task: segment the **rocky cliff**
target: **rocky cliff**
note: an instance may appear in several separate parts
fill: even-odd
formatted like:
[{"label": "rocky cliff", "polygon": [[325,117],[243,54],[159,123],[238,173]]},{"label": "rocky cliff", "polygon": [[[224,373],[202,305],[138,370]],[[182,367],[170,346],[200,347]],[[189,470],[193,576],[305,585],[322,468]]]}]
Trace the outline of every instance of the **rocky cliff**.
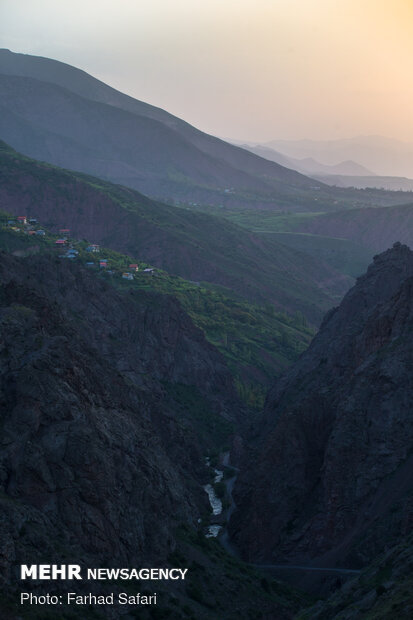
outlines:
[{"label": "rocky cliff", "polygon": [[233,389],[231,377],[221,357],[172,298],[154,294],[123,295],[78,266],[50,257],[19,259],[1,253],[0,268],[0,410],[1,428],[0,449],[1,557],[2,581],[10,581],[14,564],[47,558],[48,563],[64,559],[114,562],[126,566],[146,560],[162,560],[174,546],[174,530],[179,523],[195,526],[201,512],[207,508],[206,496],[200,484],[204,449],[188,407],[178,417],[164,385],[187,385],[196,391],[208,414],[234,421],[241,410]]},{"label": "rocky cliff", "polygon": [[266,402],[266,427],[256,459],[249,464],[249,471],[242,476],[236,492],[237,513],[232,522],[232,535],[247,557],[267,561],[311,564],[315,566],[362,567],[386,547],[396,542],[411,529],[413,518],[413,438],[412,379],[413,357],[412,336],[413,314],[413,254],[406,245],[395,244],[393,248],[376,257],[366,273],[348,293],[339,307],[329,312],[312,344],[297,363],[271,390]]},{"label": "rocky cliff", "polygon": [[[265,579],[257,572],[228,555],[215,539],[205,538],[205,524],[209,523],[210,506],[203,485],[210,479],[205,464],[205,452],[216,453],[230,442],[232,433],[243,426],[243,408],[235,392],[230,374],[221,355],[206,340],[172,296],[129,289],[118,290],[96,273],[47,253],[21,258],[0,252],[0,618],[69,618],[149,618],[250,619],[258,607],[264,620],[290,620],[307,599],[278,583]],[[18,564],[43,563],[79,563],[86,567],[115,567],[174,566],[190,569],[186,582],[78,582],[75,590],[99,594],[122,591],[158,592],[159,600],[155,609],[116,605],[108,608],[20,606]],[[24,589],[39,594],[73,589],[73,582],[25,583]]]}]

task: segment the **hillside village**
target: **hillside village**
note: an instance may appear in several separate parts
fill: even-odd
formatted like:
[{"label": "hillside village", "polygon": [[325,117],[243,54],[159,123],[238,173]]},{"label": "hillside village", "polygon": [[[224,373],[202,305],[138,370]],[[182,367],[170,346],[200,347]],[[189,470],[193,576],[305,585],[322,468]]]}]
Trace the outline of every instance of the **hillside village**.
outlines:
[{"label": "hillside village", "polygon": [[[26,215],[20,215],[14,218],[4,214],[0,216],[0,227],[4,230],[17,234],[23,234],[33,238],[36,242],[41,239],[49,248],[57,250],[59,258],[74,261],[79,261],[89,268],[99,270],[109,276],[122,278],[123,280],[132,281],[137,277],[153,276],[156,272],[155,268],[149,266],[145,263],[126,263],[127,258],[110,251],[111,258],[107,258],[101,255],[108,252],[106,249],[102,251],[101,247],[97,244],[92,244],[72,238],[70,229],[65,228],[59,229],[57,236],[41,227],[37,219]],[[37,253],[41,247],[32,246],[27,248],[27,253]],[[14,253],[18,255],[23,252],[17,249]]]},{"label": "hillside village", "polygon": [[88,241],[75,239],[67,228],[58,229],[55,234],[48,231],[46,223],[28,215],[12,216],[0,209],[0,248],[14,256],[23,258],[44,252],[58,260],[76,263],[93,272],[97,278],[105,279],[118,289],[153,291],[175,297],[192,319],[197,327],[201,329],[209,342],[223,354],[235,379],[236,387],[243,401],[256,412],[262,404],[271,378],[289,365],[307,347],[314,331],[298,316],[292,316],[274,309],[268,305],[253,304],[234,296],[231,291],[216,288],[205,282],[186,280],[135,258]]}]

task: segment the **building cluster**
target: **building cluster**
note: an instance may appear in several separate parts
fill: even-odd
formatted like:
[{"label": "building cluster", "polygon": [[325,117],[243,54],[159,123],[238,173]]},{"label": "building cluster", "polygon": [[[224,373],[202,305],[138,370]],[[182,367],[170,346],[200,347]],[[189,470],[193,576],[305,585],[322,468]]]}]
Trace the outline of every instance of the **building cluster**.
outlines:
[{"label": "building cluster", "polygon": [[[7,225],[11,230],[31,235],[45,236],[46,232],[38,227],[38,223],[36,218],[29,218],[26,216],[17,216],[17,218],[12,220],[8,220]],[[54,241],[54,244],[61,252],[58,257],[72,260],[78,258],[80,252],[74,247],[74,243],[70,238],[70,229],[66,228],[59,229],[59,238]],[[155,268],[144,268],[140,270],[138,263],[131,263],[127,271],[121,272],[121,278],[129,281],[133,280],[137,272],[148,275],[154,275]],[[99,258],[97,263],[91,260],[86,262],[87,268],[95,268],[98,266],[100,270],[104,270],[107,274],[112,275],[118,273],[112,269],[109,269],[109,260],[105,258]],[[99,244],[89,244],[84,250],[90,254],[99,254],[101,250]]]}]

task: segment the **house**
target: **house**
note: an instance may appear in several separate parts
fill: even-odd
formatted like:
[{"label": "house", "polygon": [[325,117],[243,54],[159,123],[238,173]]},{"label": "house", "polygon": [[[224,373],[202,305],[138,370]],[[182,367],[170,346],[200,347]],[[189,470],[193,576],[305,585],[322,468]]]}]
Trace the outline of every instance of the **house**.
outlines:
[{"label": "house", "polygon": [[96,264],[93,262],[86,262],[86,266],[88,267],[92,267]]},{"label": "house", "polygon": [[60,234],[65,235],[69,235],[70,231],[70,229],[60,229],[59,232]]},{"label": "house", "polygon": [[129,280],[133,280],[134,278],[133,274],[128,272],[124,272],[123,274],[122,272],[122,278],[125,279]]},{"label": "house", "polygon": [[28,220],[29,224],[33,224],[31,225],[37,224],[37,219],[35,218],[31,218]]},{"label": "house", "polygon": [[29,235],[35,235],[36,233],[36,231],[34,230],[30,230],[28,231],[27,231]]},{"label": "house", "polygon": [[8,220],[7,224],[9,225],[7,226],[14,226],[16,222],[13,220]]},{"label": "house", "polygon": [[40,236],[45,236],[45,231],[43,230],[38,230],[34,232],[36,233],[36,234]]},{"label": "house", "polygon": [[100,251],[100,249],[99,245],[95,244],[90,244],[92,245],[87,246],[86,251],[89,252],[95,253]]},{"label": "house", "polygon": [[27,222],[27,217],[25,216],[19,216],[17,217],[18,223],[22,224],[26,224]]},{"label": "house", "polygon": [[139,268],[138,264],[130,264],[129,267],[129,269],[136,271],[140,270],[139,269]]},{"label": "house", "polygon": [[55,241],[55,245],[59,245],[59,246],[67,244],[66,243],[66,239],[59,239]]},{"label": "house", "polygon": [[100,259],[99,264],[100,268],[106,268],[107,266],[108,261],[105,259],[101,260]]},{"label": "house", "polygon": [[151,273],[151,275],[154,271],[154,268],[146,268],[142,271],[144,271],[144,273]]}]

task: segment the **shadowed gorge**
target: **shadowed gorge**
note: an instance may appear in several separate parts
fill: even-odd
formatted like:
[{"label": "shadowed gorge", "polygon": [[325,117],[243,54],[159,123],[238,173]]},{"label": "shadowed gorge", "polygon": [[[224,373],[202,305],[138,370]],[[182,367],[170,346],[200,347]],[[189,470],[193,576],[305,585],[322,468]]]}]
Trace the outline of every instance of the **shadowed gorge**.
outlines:
[{"label": "shadowed gorge", "polygon": [[411,350],[413,252],[406,246],[397,243],[393,248],[376,257],[367,272],[347,294],[339,307],[328,313],[317,336],[298,362],[274,385],[267,398],[261,446],[256,456],[258,465],[251,480],[247,468],[236,490],[237,512],[233,519],[232,532],[247,557],[267,561],[318,566],[364,567],[378,554],[408,534],[413,512],[411,501],[411,448],[413,437],[410,400],[412,359]]}]

